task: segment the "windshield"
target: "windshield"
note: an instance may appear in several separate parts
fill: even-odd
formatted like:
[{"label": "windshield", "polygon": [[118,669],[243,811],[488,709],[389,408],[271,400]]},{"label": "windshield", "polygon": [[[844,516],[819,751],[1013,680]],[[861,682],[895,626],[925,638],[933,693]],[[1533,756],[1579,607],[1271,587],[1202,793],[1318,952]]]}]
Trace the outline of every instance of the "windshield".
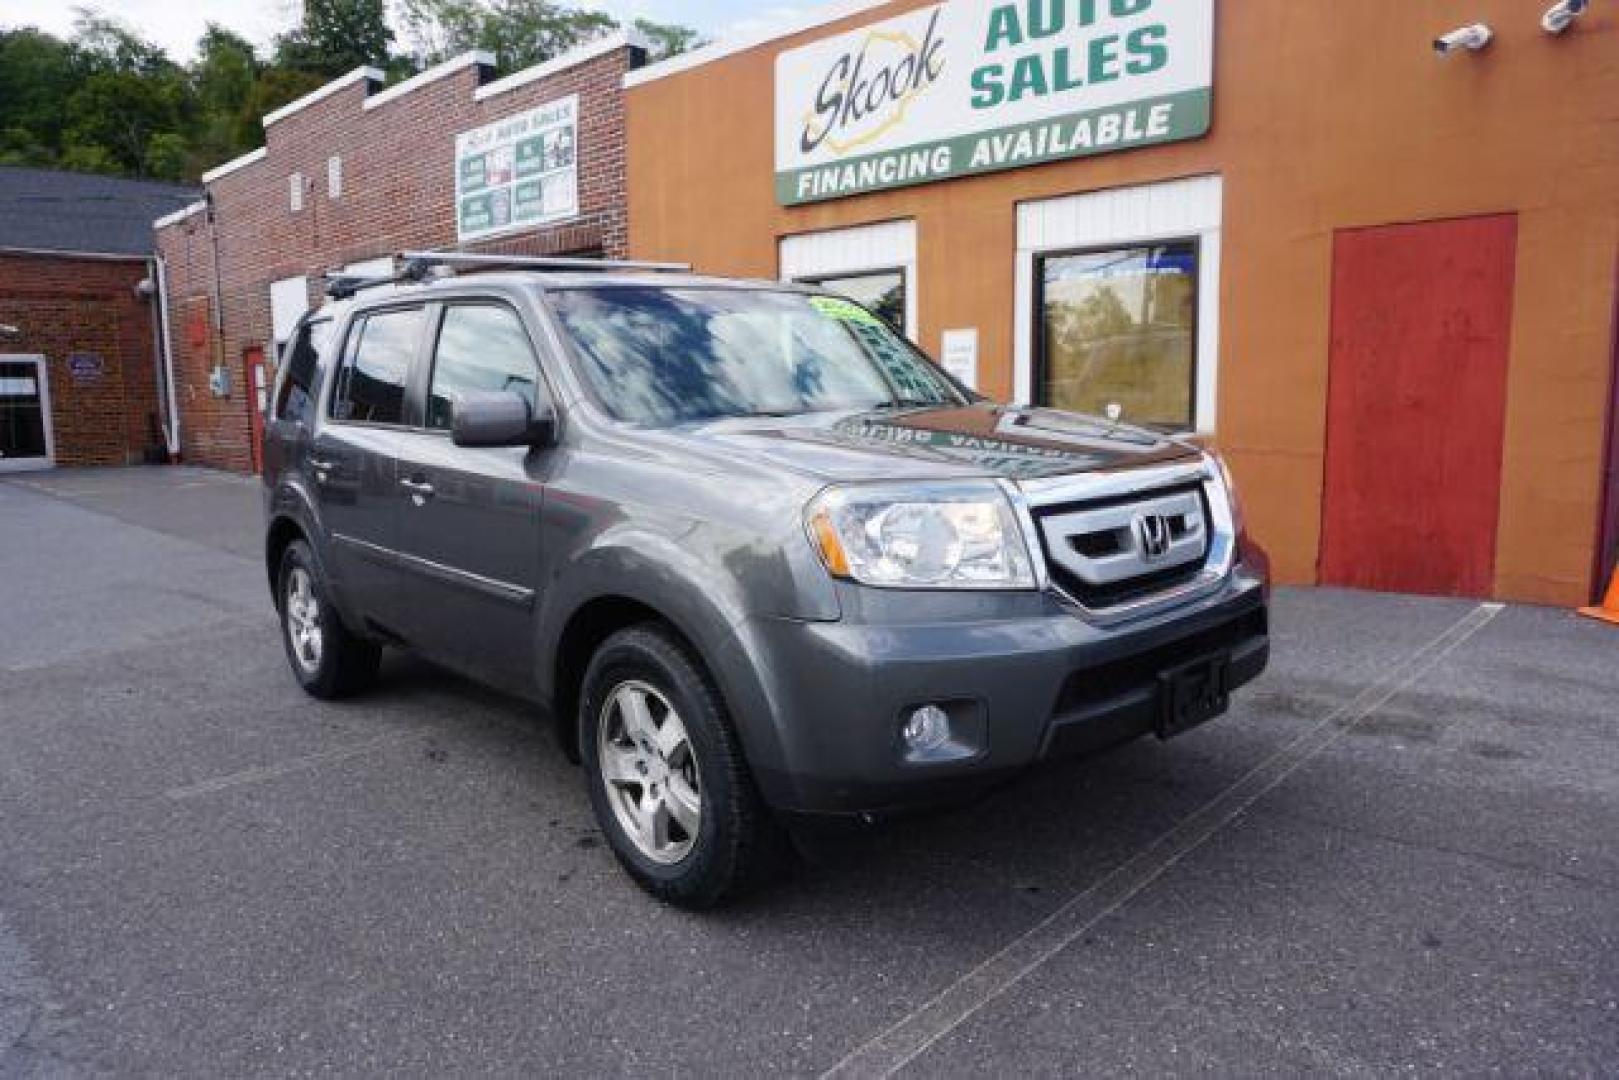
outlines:
[{"label": "windshield", "polygon": [[794,292],[721,288],[612,287],[559,290],[551,294],[553,305],[580,354],[582,372],[600,400],[620,421],[660,426],[738,416],[786,416],[809,412],[964,404],[968,399],[932,362],[870,312],[849,300]]}]

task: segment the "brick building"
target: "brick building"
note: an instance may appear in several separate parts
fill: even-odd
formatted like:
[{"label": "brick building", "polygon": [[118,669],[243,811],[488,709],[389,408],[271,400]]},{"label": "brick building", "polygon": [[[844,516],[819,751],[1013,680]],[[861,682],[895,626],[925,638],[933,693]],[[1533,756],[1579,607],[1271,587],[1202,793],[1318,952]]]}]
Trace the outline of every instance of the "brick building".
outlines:
[{"label": "brick building", "polygon": [[67,465],[120,465],[163,456],[162,416],[151,218],[197,198],[196,188],[44,170],[0,167],[0,471]]},{"label": "brick building", "polygon": [[243,471],[257,468],[258,401],[277,349],[298,317],[321,298],[321,275],[337,270],[370,271],[401,249],[445,249],[551,255],[623,255],[627,244],[623,76],[645,62],[646,51],[636,37],[620,33],[526,70],[496,79],[489,54],[470,52],[385,89],[381,72],[363,67],[264,117],[265,147],[204,174],[205,197],[156,222],[157,247],[170,296],[172,359],[179,403],[181,451],[187,461]]}]

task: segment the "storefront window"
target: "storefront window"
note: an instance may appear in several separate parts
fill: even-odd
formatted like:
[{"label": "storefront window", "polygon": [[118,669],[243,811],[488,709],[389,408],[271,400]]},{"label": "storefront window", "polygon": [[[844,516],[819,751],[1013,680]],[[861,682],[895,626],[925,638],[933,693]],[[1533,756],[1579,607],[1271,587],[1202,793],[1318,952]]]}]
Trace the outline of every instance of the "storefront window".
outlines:
[{"label": "storefront window", "polygon": [[1040,403],[1068,410],[1104,416],[1116,404],[1126,421],[1174,430],[1194,429],[1198,255],[1195,240],[1045,257],[1039,261],[1041,340]]},{"label": "storefront window", "polygon": [[871,310],[902,334],[906,333],[906,310],[905,277],[903,271],[897,269],[860,274],[807,278],[801,279],[802,283],[817,285],[829,291],[849,298]]}]

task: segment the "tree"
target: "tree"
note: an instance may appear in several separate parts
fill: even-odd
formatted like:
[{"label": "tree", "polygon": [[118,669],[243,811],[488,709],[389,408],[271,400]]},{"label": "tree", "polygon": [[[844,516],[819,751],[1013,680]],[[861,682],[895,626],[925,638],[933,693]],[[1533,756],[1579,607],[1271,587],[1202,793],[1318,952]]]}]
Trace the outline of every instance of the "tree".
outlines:
[{"label": "tree", "polygon": [[196,110],[191,139],[191,174],[199,173],[214,164],[233,158],[256,145],[260,136],[259,114],[250,114],[251,101],[262,67],[251,44],[230,31],[210,22],[197,44],[197,57],[188,72]]},{"label": "tree", "polygon": [[569,8],[546,0],[402,0],[401,13],[420,63],[430,65],[475,48],[493,53],[498,68],[511,72],[548,60],[613,31],[619,25],[606,13]]},{"label": "tree", "polygon": [[694,29],[680,25],[659,23],[643,18],[637,18],[633,26],[650,41],[651,47],[649,51],[651,61],[658,61],[689,51],[708,43]]},{"label": "tree", "polygon": [[391,58],[389,48],[394,36],[388,24],[385,0],[305,0],[300,25],[277,40],[276,59],[279,65],[298,71],[317,74],[332,78],[364,65],[386,66]]},{"label": "tree", "polygon": [[110,70],[92,73],[67,100],[66,150],[72,147],[99,147],[121,172],[135,176],[146,176],[148,142],[156,133],[181,131],[185,86],[177,74],[144,77],[135,72]]},{"label": "tree", "polygon": [[8,161],[30,164],[49,164],[61,151],[65,123],[65,103],[84,75],[79,60],[70,44],[33,28],[0,31],[0,130],[5,132],[2,150]]}]

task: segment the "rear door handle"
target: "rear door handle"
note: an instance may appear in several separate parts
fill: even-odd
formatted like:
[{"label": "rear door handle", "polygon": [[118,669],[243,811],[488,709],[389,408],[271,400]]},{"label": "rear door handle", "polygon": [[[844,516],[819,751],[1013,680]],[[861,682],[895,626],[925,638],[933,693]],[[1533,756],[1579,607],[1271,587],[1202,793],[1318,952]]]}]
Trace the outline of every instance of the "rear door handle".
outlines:
[{"label": "rear door handle", "polygon": [[400,487],[406,491],[419,502],[433,497],[435,490],[431,483],[424,481],[405,478],[398,481]]}]

